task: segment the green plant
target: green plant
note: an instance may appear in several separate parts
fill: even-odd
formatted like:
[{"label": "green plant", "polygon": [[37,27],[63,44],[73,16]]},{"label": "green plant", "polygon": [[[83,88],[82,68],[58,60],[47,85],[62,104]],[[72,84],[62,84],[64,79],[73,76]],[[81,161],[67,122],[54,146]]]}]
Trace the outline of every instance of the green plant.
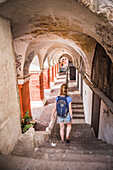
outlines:
[{"label": "green plant", "polygon": [[23,118],[21,123],[22,133],[24,133],[33,125],[35,124],[31,122],[32,120],[32,119],[29,114],[29,112],[28,110],[25,114],[25,116]]}]

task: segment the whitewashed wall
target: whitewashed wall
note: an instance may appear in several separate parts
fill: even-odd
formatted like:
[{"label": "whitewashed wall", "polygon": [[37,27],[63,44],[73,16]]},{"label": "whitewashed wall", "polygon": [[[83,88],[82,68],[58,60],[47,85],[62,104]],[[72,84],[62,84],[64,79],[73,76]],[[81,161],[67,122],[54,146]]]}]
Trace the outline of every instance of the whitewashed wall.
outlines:
[{"label": "whitewashed wall", "polygon": [[91,89],[89,87],[84,81],[83,79],[83,101],[84,107],[85,121],[86,123],[91,124],[91,120],[92,108],[92,97],[93,93]]},{"label": "whitewashed wall", "polygon": [[21,132],[20,129],[20,110],[19,99],[17,89],[16,75],[15,62],[13,49],[12,44],[12,38],[9,21],[6,20],[2,18],[0,18],[0,152],[6,154],[10,153],[12,150],[17,140],[17,139]]},{"label": "whitewashed wall", "polygon": [[[100,118],[99,131],[99,139],[101,139],[107,142],[108,143],[113,144],[113,113],[109,111],[109,110],[105,103],[101,100],[100,114]],[[107,111],[108,109],[109,113],[108,116],[104,111],[104,110]]]}]

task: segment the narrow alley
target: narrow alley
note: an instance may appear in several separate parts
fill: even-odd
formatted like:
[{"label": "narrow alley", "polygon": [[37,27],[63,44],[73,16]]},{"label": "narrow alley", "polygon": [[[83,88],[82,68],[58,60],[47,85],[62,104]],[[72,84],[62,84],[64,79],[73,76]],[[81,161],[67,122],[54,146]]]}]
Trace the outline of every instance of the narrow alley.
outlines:
[{"label": "narrow alley", "polygon": [[[83,106],[83,102],[78,91],[76,82],[73,80],[68,81],[69,94],[72,98],[72,104],[74,123],[73,121],[70,137],[71,142],[67,144],[68,143],[61,143],[59,131],[59,124],[55,123],[54,129],[53,129],[51,137],[47,142],[42,145],[38,147],[34,146],[34,148],[31,152],[28,147],[32,147],[28,144],[24,145],[19,141],[10,155],[0,155],[0,169],[3,170],[59,170],[65,170],[63,169],[70,170],[113,170],[113,145],[107,144],[103,141],[96,138],[92,129],[90,125],[86,124],[84,120]],[[40,125],[46,122],[45,125],[49,124],[51,114],[56,96],[59,94],[59,89],[62,83],[66,82],[66,75],[62,74],[58,76],[53,89],[52,93],[48,97],[46,106],[43,108],[39,119],[37,117],[37,121],[40,120]],[[42,123],[41,121],[42,118]],[[36,119],[36,115],[35,116]]]}]

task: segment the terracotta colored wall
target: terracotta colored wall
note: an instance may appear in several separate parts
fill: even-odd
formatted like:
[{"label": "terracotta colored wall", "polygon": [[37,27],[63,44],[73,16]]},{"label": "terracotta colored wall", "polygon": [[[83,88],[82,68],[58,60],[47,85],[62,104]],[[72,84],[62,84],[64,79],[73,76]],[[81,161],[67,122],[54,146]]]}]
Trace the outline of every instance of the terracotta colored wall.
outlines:
[{"label": "terracotta colored wall", "polygon": [[40,99],[40,95],[39,82],[39,74],[37,73],[33,73],[35,74],[31,74],[30,81],[30,97],[31,101],[39,101]]},{"label": "terracotta colored wall", "polygon": [[50,69],[50,82],[54,82],[54,66],[51,66]]},{"label": "terracotta colored wall", "polygon": [[24,116],[27,111],[29,111],[30,117],[31,115],[31,111],[30,102],[30,98],[29,85],[29,81],[28,81],[22,85],[19,85],[20,100],[21,106],[21,110],[22,118]]},{"label": "terracotta colored wall", "polygon": [[49,89],[50,87],[50,69],[48,68],[49,69],[45,69],[43,72],[43,77],[44,85],[44,89]]},{"label": "terracotta colored wall", "polygon": [[31,101],[39,101],[44,99],[44,92],[43,77],[43,73],[33,73],[32,75],[31,73],[30,82],[30,97]]},{"label": "terracotta colored wall", "polygon": [[54,82],[54,66],[52,66],[52,82]]},{"label": "terracotta colored wall", "polygon": [[48,90],[50,87],[50,68],[48,68]]},{"label": "terracotta colored wall", "polygon": [[40,95],[40,99],[43,100],[44,98],[44,89],[43,76],[43,72],[41,72],[39,76],[39,81],[40,85],[39,83]]},{"label": "terracotta colored wall", "polygon": [[23,119],[24,115],[22,102],[22,95],[21,88],[22,90],[22,85],[18,85],[19,91],[20,101],[21,113]]}]

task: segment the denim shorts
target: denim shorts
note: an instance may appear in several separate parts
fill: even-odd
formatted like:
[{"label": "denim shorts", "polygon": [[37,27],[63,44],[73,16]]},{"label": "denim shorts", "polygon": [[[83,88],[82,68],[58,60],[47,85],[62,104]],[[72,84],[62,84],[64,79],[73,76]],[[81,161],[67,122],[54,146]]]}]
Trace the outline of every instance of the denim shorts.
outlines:
[{"label": "denim shorts", "polygon": [[69,123],[71,121],[71,117],[69,113],[67,116],[63,118],[64,117],[60,117],[58,116],[57,122],[60,123],[64,122]]}]

